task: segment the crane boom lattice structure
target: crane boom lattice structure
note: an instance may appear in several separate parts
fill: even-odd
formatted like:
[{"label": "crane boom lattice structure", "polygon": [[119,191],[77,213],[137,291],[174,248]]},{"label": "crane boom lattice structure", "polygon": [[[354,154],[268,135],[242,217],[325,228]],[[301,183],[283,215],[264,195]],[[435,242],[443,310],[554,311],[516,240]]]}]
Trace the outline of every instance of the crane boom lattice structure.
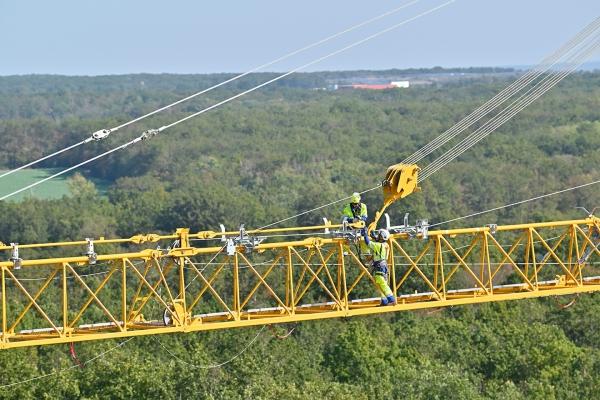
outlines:
[{"label": "crane boom lattice structure", "polygon": [[[366,259],[357,230],[337,225],[235,232],[191,232],[182,228],[172,235],[140,235],[127,239],[103,239],[61,243],[0,246],[0,251],[10,254],[10,260],[1,262],[2,349],[163,333],[199,331],[352,316],[596,291],[600,290],[600,273],[597,266],[600,256],[600,218],[592,216],[582,220],[419,232],[415,234],[399,229],[390,237],[389,274],[390,285],[398,298],[398,305],[381,306]],[[312,233],[301,240],[278,242],[257,236],[292,231]],[[34,257],[50,249],[62,256],[54,258]],[[220,240],[221,246],[207,247],[208,239]],[[114,252],[117,247],[126,251]]]}]

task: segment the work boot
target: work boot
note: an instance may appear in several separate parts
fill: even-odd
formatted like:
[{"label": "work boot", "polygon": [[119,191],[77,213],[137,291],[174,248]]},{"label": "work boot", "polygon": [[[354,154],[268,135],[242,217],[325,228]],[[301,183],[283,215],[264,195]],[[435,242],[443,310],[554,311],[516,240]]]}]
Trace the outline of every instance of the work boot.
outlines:
[{"label": "work boot", "polygon": [[382,296],[381,301],[380,305],[383,306],[389,305],[388,304],[388,299],[386,297],[383,297]]},{"label": "work boot", "polygon": [[393,294],[386,296],[386,304],[383,305],[397,305],[397,301],[394,295]]}]

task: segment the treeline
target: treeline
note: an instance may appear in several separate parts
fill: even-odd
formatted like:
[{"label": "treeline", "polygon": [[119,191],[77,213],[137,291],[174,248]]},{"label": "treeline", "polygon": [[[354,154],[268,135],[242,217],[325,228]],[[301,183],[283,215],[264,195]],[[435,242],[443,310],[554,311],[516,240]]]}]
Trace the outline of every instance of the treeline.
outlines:
[{"label": "treeline", "polygon": [[[58,201],[30,199],[20,202],[0,202],[0,241],[25,243],[172,231],[178,227],[215,230],[221,222],[229,228],[261,226],[377,185],[388,167],[417,150],[510,83],[505,77],[399,90],[326,92],[306,90],[328,79],[328,75],[314,73],[249,96],[166,131],[151,140],[91,164],[71,181],[72,195]],[[248,352],[221,369],[194,368],[174,359],[153,338],[135,339],[110,355],[84,368],[0,391],[0,398],[229,398],[389,398],[440,399],[597,398],[600,391],[600,356],[596,328],[597,296],[585,295],[571,309],[559,311],[551,299],[450,309],[436,314],[405,313],[389,316],[301,324],[288,340],[276,340],[266,330]],[[600,73],[577,73],[481,143],[423,184],[423,192],[412,196],[390,210],[397,222],[405,212],[437,222],[599,179],[600,156]],[[86,137],[96,130],[115,126],[226,78],[231,75],[191,76],[161,75],[136,75],[117,77],[0,77],[0,168],[13,168]],[[165,125],[270,77],[264,74],[214,92],[113,134],[107,141],[89,144],[46,163],[41,166],[65,168],[127,141],[147,129]],[[592,208],[600,203],[599,191],[593,187],[460,222],[464,224],[511,223],[583,216],[576,206]],[[217,363],[237,353],[256,333],[256,329],[158,338],[183,361],[202,366]],[[1,386],[71,365],[65,347],[55,347],[0,352]],[[338,218],[338,206],[288,222],[292,224],[319,223],[322,216]],[[81,359],[91,358],[115,343],[92,343],[77,345]],[[89,178],[103,178],[110,183],[105,196],[99,194]],[[365,196],[372,213],[382,201],[377,191]]]}]

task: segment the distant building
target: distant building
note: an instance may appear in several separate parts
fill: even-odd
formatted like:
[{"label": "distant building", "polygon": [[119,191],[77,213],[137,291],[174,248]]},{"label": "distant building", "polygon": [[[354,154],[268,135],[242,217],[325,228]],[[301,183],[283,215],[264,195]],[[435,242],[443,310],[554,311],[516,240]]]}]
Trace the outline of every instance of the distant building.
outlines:
[{"label": "distant building", "polygon": [[390,84],[353,84],[349,86],[353,89],[375,90],[380,90],[391,89],[396,88]]},{"label": "distant building", "polygon": [[409,81],[393,81],[387,84],[369,84],[355,83],[348,85],[339,85],[338,88],[341,89],[351,89],[374,90],[381,90],[401,88],[409,88],[410,86]]},{"label": "distant building", "polygon": [[410,86],[410,85],[409,81],[405,80],[403,81],[392,81],[390,84],[395,87],[400,88],[409,88]]}]

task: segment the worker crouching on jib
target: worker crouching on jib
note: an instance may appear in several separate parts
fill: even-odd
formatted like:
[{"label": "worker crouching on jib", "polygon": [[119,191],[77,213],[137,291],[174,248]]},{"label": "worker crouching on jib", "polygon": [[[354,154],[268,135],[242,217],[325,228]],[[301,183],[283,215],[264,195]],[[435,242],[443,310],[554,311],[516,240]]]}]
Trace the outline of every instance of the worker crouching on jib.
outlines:
[{"label": "worker crouching on jib", "polygon": [[388,269],[387,260],[389,252],[389,246],[387,242],[391,234],[385,229],[381,229],[372,233],[374,241],[370,240],[369,236],[365,228],[362,230],[365,243],[372,252],[373,257],[372,266],[373,276],[376,284],[379,290],[384,297],[381,298],[381,305],[396,305],[396,299],[388,284]]},{"label": "worker crouching on jib", "polygon": [[351,195],[350,199],[350,203],[345,205],[342,211],[342,223],[352,223],[360,221],[367,221],[367,206],[363,203],[361,203],[361,198],[360,193],[356,192]]}]

